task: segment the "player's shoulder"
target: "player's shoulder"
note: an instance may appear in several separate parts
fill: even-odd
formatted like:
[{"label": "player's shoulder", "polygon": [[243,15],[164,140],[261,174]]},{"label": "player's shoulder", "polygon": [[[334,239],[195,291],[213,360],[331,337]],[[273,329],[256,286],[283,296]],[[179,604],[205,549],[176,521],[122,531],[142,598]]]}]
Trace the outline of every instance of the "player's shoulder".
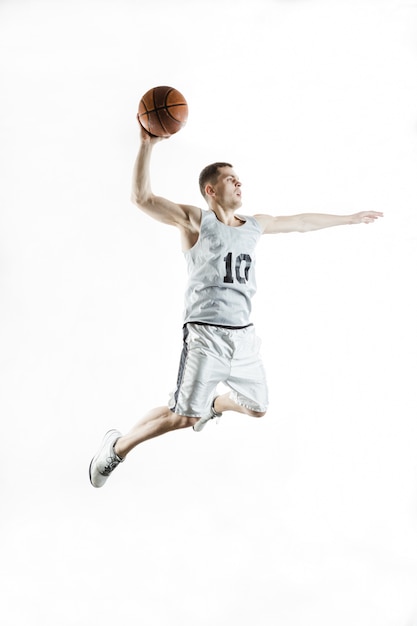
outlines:
[{"label": "player's shoulder", "polygon": [[262,214],[257,214],[253,215],[253,217],[260,225],[263,229],[266,226],[271,218],[271,216],[270,215]]},{"label": "player's shoulder", "polygon": [[261,231],[263,233],[268,232],[269,227],[270,229],[271,221],[274,219],[272,215],[264,214],[255,214],[254,217],[258,223]]},{"label": "player's shoulder", "polygon": [[261,234],[263,233],[265,229],[268,222],[268,218],[269,216],[261,214],[257,214],[253,215],[245,216],[245,217],[249,223],[251,223],[254,228],[255,226],[255,229],[259,230]]}]

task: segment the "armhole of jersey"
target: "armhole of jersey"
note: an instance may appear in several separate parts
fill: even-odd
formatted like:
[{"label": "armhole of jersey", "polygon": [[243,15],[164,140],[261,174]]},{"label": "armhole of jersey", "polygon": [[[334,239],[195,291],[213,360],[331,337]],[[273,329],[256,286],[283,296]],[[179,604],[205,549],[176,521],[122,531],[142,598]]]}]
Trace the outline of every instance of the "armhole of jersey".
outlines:
[{"label": "armhole of jersey", "polygon": [[204,214],[208,212],[198,207],[200,211],[200,224],[199,235],[196,241],[192,247],[187,250],[184,250],[183,253],[186,256],[194,250],[198,244],[200,240],[201,235],[201,231],[204,217]]},{"label": "armhole of jersey", "polygon": [[252,222],[256,227],[259,231],[260,235],[264,234],[262,233],[264,232],[261,224],[255,216],[247,216],[250,217]]}]

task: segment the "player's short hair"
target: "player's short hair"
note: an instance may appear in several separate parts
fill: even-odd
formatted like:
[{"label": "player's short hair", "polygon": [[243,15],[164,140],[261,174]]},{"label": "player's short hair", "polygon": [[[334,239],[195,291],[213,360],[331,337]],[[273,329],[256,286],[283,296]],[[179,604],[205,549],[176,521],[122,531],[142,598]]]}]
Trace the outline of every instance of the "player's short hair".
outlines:
[{"label": "player's short hair", "polygon": [[201,172],[199,178],[199,185],[201,193],[205,199],[206,197],[205,188],[208,183],[212,184],[216,183],[219,176],[219,169],[225,167],[233,167],[230,163],[222,162],[216,162],[205,167]]}]

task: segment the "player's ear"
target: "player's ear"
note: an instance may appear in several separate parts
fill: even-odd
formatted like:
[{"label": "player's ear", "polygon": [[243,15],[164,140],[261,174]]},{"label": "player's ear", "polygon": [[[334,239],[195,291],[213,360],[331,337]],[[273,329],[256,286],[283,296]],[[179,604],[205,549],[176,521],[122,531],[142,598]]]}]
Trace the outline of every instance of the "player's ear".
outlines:
[{"label": "player's ear", "polygon": [[205,188],[205,191],[206,195],[210,196],[214,196],[215,195],[215,191],[213,186],[212,185],[208,183]]}]

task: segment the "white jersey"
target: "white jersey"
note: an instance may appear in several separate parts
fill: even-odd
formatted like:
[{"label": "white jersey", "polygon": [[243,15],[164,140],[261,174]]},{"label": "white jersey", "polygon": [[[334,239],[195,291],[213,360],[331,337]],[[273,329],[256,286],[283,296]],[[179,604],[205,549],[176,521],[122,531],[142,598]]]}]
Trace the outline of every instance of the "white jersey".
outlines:
[{"label": "white jersey", "polygon": [[245,216],[243,225],[236,227],[228,226],[218,220],[214,212],[210,210],[202,210],[202,215],[199,238],[195,245],[184,253],[188,265],[189,280],[185,295],[185,313],[184,322],[197,322],[221,326],[242,327],[250,324],[251,300],[256,291],[255,270],[255,247],[262,233],[260,225],[254,217]]}]

